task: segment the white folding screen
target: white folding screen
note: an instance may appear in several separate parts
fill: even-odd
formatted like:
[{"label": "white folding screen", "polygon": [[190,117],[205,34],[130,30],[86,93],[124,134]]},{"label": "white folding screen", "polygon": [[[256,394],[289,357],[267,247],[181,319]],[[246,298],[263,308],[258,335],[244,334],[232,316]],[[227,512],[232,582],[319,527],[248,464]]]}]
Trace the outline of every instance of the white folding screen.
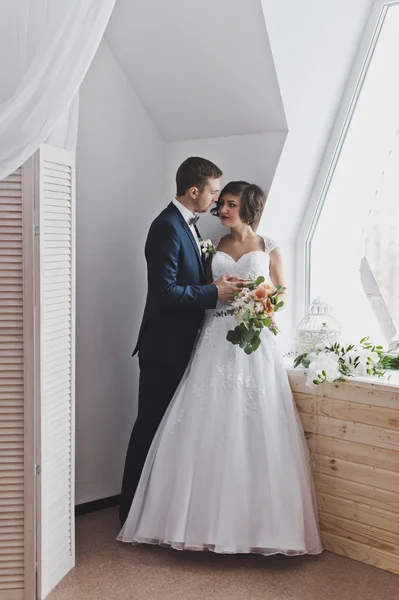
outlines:
[{"label": "white folding screen", "polygon": [[0,600],[42,600],[74,565],[74,444],[75,272],[75,178],[74,153],[43,145],[25,165],[0,183]]},{"label": "white folding screen", "polygon": [[75,325],[75,174],[73,153],[43,145],[35,157],[35,222],[39,229],[36,239],[36,309],[37,325],[36,329],[37,383],[37,454],[41,472],[37,494],[38,518],[38,584],[39,598],[45,598],[48,593],[74,565],[74,437]]},{"label": "white folding screen", "polygon": [[33,197],[30,165],[26,165],[0,182],[0,600],[27,600],[35,597],[35,536],[34,490],[35,482],[34,429],[34,311],[33,220]]}]

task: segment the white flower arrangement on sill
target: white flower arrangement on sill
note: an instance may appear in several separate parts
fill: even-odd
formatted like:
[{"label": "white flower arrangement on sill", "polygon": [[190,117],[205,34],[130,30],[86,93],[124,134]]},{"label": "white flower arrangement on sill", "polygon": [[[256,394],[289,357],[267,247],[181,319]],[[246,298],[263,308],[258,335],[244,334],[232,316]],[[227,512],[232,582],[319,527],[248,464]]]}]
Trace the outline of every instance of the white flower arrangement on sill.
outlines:
[{"label": "white flower arrangement on sill", "polygon": [[386,374],[385,369],[394,368],[399,368],[399,357],[386,356],[382,346],[376,346],[369,342],[369,337],[361,339],[358,348],[353,344],[345,346],[337,342],[332,344],[319,343],[316,347],[316,351],[297,356],[294,362],[294,368],[301,366],[308,370],[306,384],[311,387],[327,382],[339,381],[345,378],[369,375],[384,378]]}]

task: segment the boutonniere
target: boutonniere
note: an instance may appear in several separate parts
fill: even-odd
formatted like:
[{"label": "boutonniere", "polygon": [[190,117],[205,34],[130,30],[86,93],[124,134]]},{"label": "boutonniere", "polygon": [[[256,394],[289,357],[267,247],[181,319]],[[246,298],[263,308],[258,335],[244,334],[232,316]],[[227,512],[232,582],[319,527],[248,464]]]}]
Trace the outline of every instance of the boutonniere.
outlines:
[{"label": "boutonniere", "polygon": [[200,239],[199,241],[201,249],[201,251],[204,255],[206,260],[209,256],[210,256],[216,253],[216,249],[213,243],[210,239],[204,240]]}]

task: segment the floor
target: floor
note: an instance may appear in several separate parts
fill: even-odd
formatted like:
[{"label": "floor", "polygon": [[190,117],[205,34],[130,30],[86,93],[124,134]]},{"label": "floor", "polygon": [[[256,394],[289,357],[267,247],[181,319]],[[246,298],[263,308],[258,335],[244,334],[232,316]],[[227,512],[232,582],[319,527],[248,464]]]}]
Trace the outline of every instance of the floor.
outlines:
[{"label": "floor", "polygon": [[77,517],[76,534],[77,565],[47,598],[50,600],[264,600],[399,600],[399,576],[388,573],[327,552],[317,557],[265,557],[250,555],[217,555],[210,553],[182,552],[149,546],[134,547],[114,540],[120,528],[115,508]]}]

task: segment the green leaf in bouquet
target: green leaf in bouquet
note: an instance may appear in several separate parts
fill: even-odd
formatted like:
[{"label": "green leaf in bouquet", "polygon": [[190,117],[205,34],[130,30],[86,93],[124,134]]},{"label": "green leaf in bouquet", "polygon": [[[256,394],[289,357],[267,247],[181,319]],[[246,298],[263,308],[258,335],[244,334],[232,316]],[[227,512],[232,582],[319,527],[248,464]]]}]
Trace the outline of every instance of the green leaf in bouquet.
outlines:
[{"label": "green leaf in bouquet", "polygon": [[262,320],[262,324],[266,327],[269,327],[270,326],[272,322],[270,318],[266,318]]},{"label": "green leaf in bouquet", "polygon": [[257,332],[252,329],[247,329],[242,335],[242,339],[246,341],[246,342],[250,342],[257,334],[255,333]]},{"label": "green leaf in bouquet", "polygon": [[255,285],[258,286],[265,282],[265,277],[261,276],[259,276],[255,281]]},{"label": "green leaf in bouquet", "polygon": [[287,288],[282,286],[278,284],[276,287],[276,290],[275,295],[277,295],[281,294],[286,291]]},{"label": "green leaf in bouquet", "polygon": [[250,345],[246,345],[244,348],[244,352],[248,355],[252,354],[253,350],[252,346]]},{"label": "green leaf in bouquet", "polygon": [[245,321],[249,321],[251,317],[249,311],[246,311],[243,316],[243,320]]},{"label": "green leaf in bouquet", "polygon": [[284,306],[284,302],[283,301],[279,301],[275,306],[275,312],[277,311]]},{"label": "green leaf in bouquet", "polygon": [[258,335],[255,335],[251,342],[252,350],[255,351],[259,348],[261,341]]},{"label": "green leaf in bouquet", "polygon": [[305,355],[306,356],[302,359],[301,364],[305,367],[303,368],[308,368],[311,362],[311,360]]},{"label": "green leaf in bouquet", "polygon": [[228,331],[226,338],[229,342],[235,345],[239,344],[241,338],[240,333],[240,332],[236,330],[238,329],[237,327],[233,330]]}]

